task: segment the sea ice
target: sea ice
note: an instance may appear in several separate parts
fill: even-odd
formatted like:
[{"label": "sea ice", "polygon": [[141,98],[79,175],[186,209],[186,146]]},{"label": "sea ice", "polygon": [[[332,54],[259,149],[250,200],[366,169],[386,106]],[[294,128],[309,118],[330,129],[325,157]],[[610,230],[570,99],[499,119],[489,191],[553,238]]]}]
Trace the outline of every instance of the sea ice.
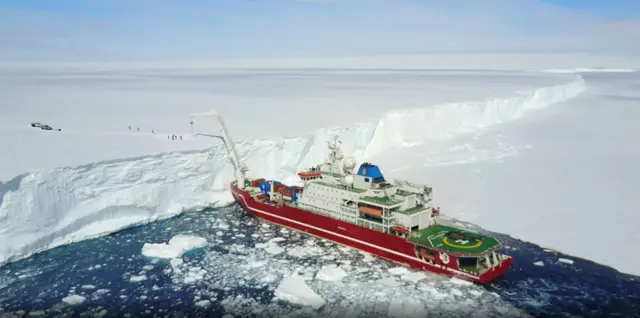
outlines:
[{"label": "sea ice", "polygon": [[184,282],[185,284],[189,284],[202,280],[205,276],[207,272],[203,269],[199,267],[192,267],[194,268],[189,268],[189,270],[186,274],[184,278]]},{"label": "sea ice", "polygon": [[82,304],[86,299],[85,297],[78,295],[69,295],[69,296],[62,298],[62,301],[70,305],[75,305]]},{"label": "sea ice", "polygon": [[273,255],[276,255],[282,253],[284,250],[285,249],[281,247],[276,245],[269,245],[269,246],[265,248],[265,251]]},{"label": "sea ice", "polygon": [[387,315],[390,317],[425,317],[425,307],[424,303],[420,301],[404,295],[398,295],[393,297],[389,306]]},{"label": "sea ice", "polygon": [[30,311],[28,314],[29,317],[37,317],[46,315],[44,310],[37,310],[35,311]]},{"label": "sea ice", "polygon": [[314,309],[319,309],[325,304],[325,300],[310,288],[305,282],[303,277],[296,275],[292,275],[283,279],[275,290],[275,296],[281,299],[292,303],[306,306],[310,306]]},{"label": "sea ice", "polygon": [[162,243],[158,244],[152,243],[145,243],[142,248],[142,255],[149,257],[164,258],[173,259],[181,256],[186,252],[193,249],[204,247],[207,242],[204,238],[196,236],[179,234],[170,239],[169,244]]},{"label": "sea ice", "polygon": [[426,278],[426,274],[424,272],[414,271],[408,271],[408,272],[402,275],[401,278],[402,279],[408,281],[418,281],[422,279]]},{"label": "sea ice", "polygon": [[363,261],[366,262],[371,262],[375,260],[375,259],[371,254],[364,252],[359,251],[363,256]]},{"label": "sea ice", "polygon": [[201,300],[196,302],[195,301],[195,305],[201,307],[206,307],[210,306],[211,302],[212,301],[206,300]]},{"label": "sea ice", "polygon": [[[0,226],[6,229],[0,236],[0,241],[8,243],[0,245],[0,264],[43,250],[120,230],[134,225],[143,224],[213,204],[222,204],[233,200],[227,187],[232,171],[224,145],[209,146],[210,141],[206,139],[195,148],[206,147],[188,152],[170,152],[164,145],[185,145],[183,149],[194,149],[194,143],[188,147],[186,142],[172,143],[150,136],[126,137],[128,147],[121,152],[98,155],[94,134],[85,134],[79,129],[79,133],[56,135],[66,145],[80,140],[82,144],[74,144],[75,148],[94,147],[93,151],[76,152],[88,157],[65,156],[63,152],[52,161],[52,157],[26,156],[39,161],[26,165],[43,169],[27,172],[22,168],[0,178],[5,179],[21,174],[11,181],[0,183]],[[341,127],[341,137],[345,147],[360,161],[385,153],[398,145],[418,144],[434,138],[449,136],[517,118],[526,110],[545,106],[577,96],[584,88],[584,80],[578,78],[570,83],[532,89],[527,94],[488,99],[493,93],[473,102],[426,105],[421,102],[405,110],[392,110],[378,113],[370,120],[360,122],[355,118],[351,125]],[[248,167],[261,167],[274,173],[273,178],[284,179],[301,164],[307,165],[324,158],[327,138],[337,133],[332,124],[328,128],[323,128],[305,136],[272,140],[256,139],[237,144],[239,152],[251,154],[242,159]],[[12,145],[29,150],[50,147],[55,150],[60,145],[47,138],[41,140],[41,132],[32,131],[35,137],[26,142],[16,139]],[[101,127],[110,129],[99,134],[116,144],[123,140],[114,138],[111,129],[122,125],[119,121]],[[164,258],[164,254],[148,244],[149,254]],[[162,146],[153,150],[140,146],[161,142]],[[93,129],[95,125],[105,124],[105,120],[97,120],[84,127]],[[56,215],[56,226],[47,226],[52,221],[49,215]],[[217,225],[222,230],[231,227],[224,222]],[[413,127],[428,127],[431,129],[416,131]],[[10,160],[6,163],[23,162],[22,160]],[[278,235],[289,232],[283,229]],[[75,180],[71,186],[67,180]],[[22,222],[30,216],[30,222]],[[114,149],[121,147],[100,147]]]},{"label": "sea ice", "polygon": [[143,281],[147,279],[147,276],[145,275],[139,275],[137,276],[131,276],[130,278],[130,282],[138,282]]},{"label": "sea ice", "polygon": [[450,282],[455,284],[460,285],[468,286],[473,285],[473,283],[469,281],[464,280],[454,277],[453,276],[450,280]]},{"label": "sea ice", "polygon": [[316,274],[316,279],[327,281],[339,281],[341,280],[348,275],[343,269],[334,265],[327,265],[322,267],[320,271]]},{"label": "sea ice", "polygon": [[407,273],[408,271],[408,269],[404,267],[396,267],[388,269],[388,272],[392,275],[402,275]]}]

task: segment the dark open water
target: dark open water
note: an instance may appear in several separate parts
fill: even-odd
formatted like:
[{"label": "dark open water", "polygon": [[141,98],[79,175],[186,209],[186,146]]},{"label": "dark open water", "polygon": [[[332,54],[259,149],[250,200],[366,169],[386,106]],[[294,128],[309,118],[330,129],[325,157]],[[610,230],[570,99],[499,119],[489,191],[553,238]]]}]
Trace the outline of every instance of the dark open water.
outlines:
[{"label": "dark open water", "polygon": [[[456,283],[444,277],[394,269],[395,265],[383,260],[372,259],[356,251],[261,223],[233,207],[188,213],[176,217],[47,251],[26,259],[5,265],[0,271],[0,316],[36,314],[43,316],[101,316],[161,317],[202,316],[214,317],[224,315],[261,317],[306,316],[356,316],[369,317],[393,315],[403,317],[446,316],[476,317],[511,316],[640,317],[640,280],[592,262],[545,251],[536,245],[494,233],[507,247],[506,252],[516,258],[512,269],[501,279],[486,287]],[[208,239],[207,247],[184,254],[182,262],[146,258],[141,255],[142,244],[167,242],[173,235],[189,233]],[[315,310],[274,298],[274,293],[280,281],[293,272],[308,278],[306,283],[327,302],[324,306]],[[328,282],[313,278],[322,265],[338,264],[348,275],[340,282]],[[85,301],[77,306],[62,303],[62,298],[75,294],[85,297]],[[558,262],[559,256],[573,260],[573,264]],[[541,260],[545,266],[533,265]]]}]

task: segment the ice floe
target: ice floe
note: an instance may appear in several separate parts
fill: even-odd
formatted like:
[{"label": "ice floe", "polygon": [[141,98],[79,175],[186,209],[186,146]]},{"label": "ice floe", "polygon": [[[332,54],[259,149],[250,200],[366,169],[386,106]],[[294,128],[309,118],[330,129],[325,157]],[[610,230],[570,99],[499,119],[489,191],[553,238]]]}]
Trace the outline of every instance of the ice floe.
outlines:
[{"label": "ice floe", "polygon": [[341,280],[348,275],[342,268],[338,267],[335,265],[326,265],[321,268],[317,273],[315,277],[317,279],[327,281],[339,281]]},{"label": "ice floe", "polygon": [[164,243],[145,243],[142,248],[142,254],[147,257],[166,258],[176,258],[181,256],[186,252],[193,249],[205,247],[207,240],[201,237],[190,235],[184,235],[180,234],[175,236],[169,240],[168,244]]},{"label": "ice floe", "polygon": [[83,303],[86,299],[86,297],[79,295],[77,295],[73,294],[75,295],[70,295],[66,297],[62,298],[62,301],[67,304],[72,305],[78,305]]},{"label": "ice floe", "polygon": [[275,296],[280,299],[288,301],[295,304],[299,304],[312,307],[312,308],[317,309],[321,307],[325,304],[325,300],[315,292],[308,286],[306,284],[304,279],[300,276],[296,275],[286,277],[282,280],[275,291]]}]

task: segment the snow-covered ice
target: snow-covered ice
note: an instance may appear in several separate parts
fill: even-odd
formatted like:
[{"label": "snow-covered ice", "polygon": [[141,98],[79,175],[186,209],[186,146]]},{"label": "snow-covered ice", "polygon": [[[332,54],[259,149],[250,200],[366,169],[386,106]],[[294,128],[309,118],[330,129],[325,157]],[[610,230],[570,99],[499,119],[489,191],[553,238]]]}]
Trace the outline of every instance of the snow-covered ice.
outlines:
[{"label": "snow-covered ice", "polygon": [[[239,316],[258,314],[265,316],[289,317],[306,316],[374,317],[387,315],[390,311],[396,315],[407,314],[422,307],[428,315],[448,313],[452,316],[464,316],[469,309],[495,314],[498,308],[511,316],[520,316],[521,312],[506,302],[484,291],[482,286],[453,284],[448,278],[429,273],[406,269],[398,270],[396,265],[377,258],[367,259],[363,253],[295,232],[282,233],[278,227],[266,226],[255,219],[242,214],[225,211],[203,212],[202,219],[211,219],[212,225],[205,224],[206,231],[215,236],[210,228],[223,217],[232,230],[240,226],[247,231],[255,234],[255,240],[223,241],[214,249],[206,249],[201,257],[181,260],[177,266],[172,265],[164,270],[171,278],[172,285],[177,289],[194,288],[200,291],[198,300],[212,298],[211,292],[216,290],[257,289],[270,291],[266,298],[242,295],[230,295],[216,301],[224,307],[226,312]],[[274,243],[287,243],[286,253],[270,254],[264,247]],[[201,279],[190,282],[190,272],[199,272]],[[465,299],[473,299],[462,307],[458,305]],[[229,237],[237,231],[226,230],[225,236]]]},{"label": "snow-covered ice", "polygon": [[[638,173],[624,166],[638,156],[630,150],[621,156],[619,149],[631,149],[633,137],[639,135],[628,122],[634,117],[630,107],[606,107],[619,102],[629,106],[638,98],[631,84],[624,86],[624,81],[637,81],[636,72],[593,72],[576,69],[570,73],[465,71],[456,72],[337,71],[329,76],[301,70],[292,80],[281,71],[262,70],[265,80],[252,83],[249,96],[220,98],[215,104],[227,118],[238,145],[238,150],[253,175],[293,182],[297,170],[323,159],[326,141],[335,133],[342,135],[344,149],[359,160],[376,160],[388,176],[414,179],[423,174],[437,191],[438,202],[445,213],[569,253],[606,263],[629,272],[637,271],[638,260],[623,263],[612,248],[609,255],[599,254],[593,244],[576,244],[584,240],[607,241],[593,235],[595,221],[564,231],[576,219],[586,220],[591,209],[575,197],[588,191],[587,182],[571,182],[591,174],[609,186],[592,199],[601,212],[607,210],[603,202],[615,204],[616,217],[597,218],[613,229],[634,223],[632,200],[626,196],[631,187],[620,182]],[[211,139],[190,136],[188,122],[174,123],[191,112],[209,109],[208,84],[180,82],[170,88],[154,86],[116,106],[99,120],[79,120],[94,117],[96,109],[108,109],[96,96],[103,93],[104,77],[116,74],[122,79],[150,74],[143,71],[73,69],[74,78],[61,81],[53,68],[33,87],[27,79],[38,76],[37,70],[12,68],[0,78],[9,88],[5,101],[22,107],[0,110],[0,129],[10,134],[19,134],[22,138],[9,138],[0,165],[0,192],[0,242],[0,263],[58,246],[209,206],[232,200],[226,188],[232,177],[231,166],[221,145],[211,146]],[[256,113],[247,115],[248,104],[279,105],[287,120],[300,126],[284,125]],[[52,134],[25,127],[36,115],[64,128],[61,134]],[[59,105],[92,104],[71,117],[54,108],[45,109],[40,106],[45,98]],[[112,120],[126,111],[134,128],[139,121],[144,131],[161,124],[160,134],[129,132],[121,120]],[[512,134],[516,127],[537,122],[532,139]],[[54,96],[62,82],[77,87],[72,97]],[[311,125],[291,120],[301,113],[309,113],[320,119]],[[165,132],[180,131],[188,137],[181,143],[166,140]],[[221,86],[218,97],[247,83],[231,81]],[[552,146],[562,140],[569,140],[583,152],[566,152],[567,147]],[[322,116],[326,106],[343,111],[337,120]],[[539,178],[579,170],[583,172],[548,182]],[[526,155],[543,148],[547,151],[535,161],[527,161]],[[556,117],[567,114],[585,119],[578,121],[552,121]],[[114,81],[109,89],[124,90],[132,83]],[[266,250],[279,254],[290,253],[269,242]],[[531,200],[535,180],[538,195],[554,200]],[[524,189],[505,198],[503,189]],[[231,72],[218,70],[210,76],[223,78]],[[215,129],[210,122],[198,124],[198,129]],[[195,101],[185,108],[172,107],[186,100]],[[598,160],[617,163],[605,169]],[[564,107],[578,101],[582,107]],[[98,147],[94,145],[119,145],[123,147]],[[388,153],[400,153],[401,157],[390,157]],[[246,70],[230,74],[252,74]],[[598,98],[599,103],[589,102],[589,98]],[[298,137],[270,137],[294,134]],[[608,151],[594,151],[600,145]],[[556,191],[543,192],[556,185]],[[328,80],[332,85],[317,85]],[[597,123],[605,115],[608,120]],[[283,104],[283,97],[292,102]]]},{"label": "snow-covered ice", "polygon": [[[403,153],[401,157],[377,156],[371,160],[382,166],[399,167],[393,172],[398,178],[409,179],[422,174],[437,191],[437,204],[442,207],[445,214],[480,225],[484,228],[503,233],[570,255],[595,261],[632,274],[640,275],[640,253],[626,253],[624,249],[610,248],[621,231],[630,242],[640,240],[640,232],[635,229],[640,203],[636,200],[635,181],[640,179],[640,171],[635,163],[640,159],[640,153],[634,145],[640,138],[640,130],[634,118],[640,116],[638,86],[640,82],[640,73],[634,72],[617,73],[594,72],[582,74],[587,89],[574,98],[564,101],[556,107],[541,109],[518,120],[486,128],[481,132],[458,137],[452,140],[408,148],[394,148]],[[589,200],[583,200],[586,193],[594,193]]]},{"label": "snow-covered ice", "polygon": [[211,305],[211,301],[209,300],[200,300],[195,302],[195,305],[201,307],[207,307]]},{"label": "snow-covered ice", "polygon": [[464,280],[454,277],[453,276],[450,280],[451,283],[458,285],[469,286],[473,284],[474,283]]},{"label": "snow-covered ice", "polygon": [[425,312],[424,304],[420,301],[416,300],[411,297],[407,297],[404,295],[400,295],[392,298],[391,303],[388,310],[388,317],[396,317],[400,318],[405,317],[425,317],[424,310]]},{"label": "snow-covered ice", "polygon": [[[215,204],[224,204],[232,199],[226,188],[233,175],[224,147],[218,144],[206,150],[192,150],[88,163],[101,156],[97,151],[94,157],[83,159],[86,164],[28,172],[0,185],[0,241],[7,242],[0,247],[0,263],[60,245],[116,231],[131,226],[173,216],[186,210],[192,210]],[[448,75],[441,72],[434,74],[418,74],[394,100],[382,98],[375,104],[378,110],[370,120],[353,122],[361,113],[353,114],[348,122],[326,122],[344,127],[321,128],[303,137],[239,141],[238,150],[253,174],[290,182],[295,180],[295,171],[324,159],[326,141],[337,132],[341,135],[345,148],[359,160],[382,153],[392,145],[412,146],[434,138],[443,138],[465,132],[472,132],[492,124],[519,118],[525,111],[550,105],[577,96],[584,88],[584,81],[577,76],[504,74],[485,75],[504,79],[486,90],[469,90],[475,93],[463,97],[440,93],[436,88],[430,88],[436,105],[425,104],[425,88],[441,79],[450,85],[465,82],[472,87],[483,76],[481,72]],[[371,83],[379,93],[398,91],[397,84],[384,73],[375,76]],[[131,136],[129,141],[104,141],[100,143],[123,144],[138,150],[140,144],[160,142],[152,137]],[[52,144],[70,140],[64,135],[46,135],[27,126],[25,134],[34,134]],[[15,127],[16,117],[28,121],[22,113],[10,113],[12,121],[1,126],[7,129],[23,129]],[[201,144],[188,146],[184,143],[181,149],[210,147],[212,140],[199,138]],[[122,157],[142,154],[131,149],[128,153],[105,154],[102,158]],[[17,89],[12,102],[27,104],[33,102],[22,100],[26,96]],[[351,85],[353,77],[341,75],[335,79],[342,85]],[[241,131],[242,121],[229,121],[232,132]],[[393,110],[389,105],[397,105],[398,99],[403,97],[405,110]],[[188,109],[180,109],[180,113],[167,113],[172,119],[188,115]],[[76,150],[93,148],[71,139]],[[316,87],[315,81],[322,78],[311,73],[312,80],[305,88]],[[482,100],[456,103],[453,98],[474,98]],[[19,148],[9,152],[34,159]],[[356,91],[351,91],[346,99],[363,96]],[[358,102],[372,109],[374,104],[367,100]],[[102,129],[116,129],[108,121]],[[90,134],[89,140],[94,144],[99,137]],[[46,165],[33,162],[33,166],[52,167],[45,160]],[[58,165],[75,163],[71,161],[59,161]],[[234,112],[228,108],[227,112],[233,120]],[[144,116],[132,114],[136,119],[143,120]],[[419,132],[409,127],[424,127]],[[81,134],[74,134],[70,138],[80,138]],[[41,88],[46,92],[49,88],[44,84]],[[67,117],[65,125],[73,125]],[[14,175],[27,170],[26,166],[23,171],[13,171]],[[158,147],[157,151],[173,149]],[[287,104],[287,110],[297,108]],[[48,113],[49,117],[62,118]],[[11,163],[24,161],[15,159]],[[323,91],[314,94],[327,94]]]},{"label": "snow-covered ice", "polygon": [[320,280],[329,281],[339,281],[348,275],[342,268],[338,267],[334,264],[332,265],[326,265],[321,268],[316,274],[315,278]]},{"label": "snow-covered ice", "polygon": [[393,267],[395,268],[391,268],[388,270],[390,274],[395,276],[400,275],[402,275],[408,273],[408,269],[405,267]]},{"label": "snow-covered ice", "polygon": [[318,309],[325,304],[325,300],[315,292],[308,286],[306,285],[305,280],[300,276],[296,275],[292,275],[284,278],[280,283],[275,291],[275,296],[280,299],[285,300],[294,304],[298,304],[311,307],[314,309]]},{"label": "snow-covered ice", "polygon": [[146,275],[135,275],[130,277],[130,282],[135,283],[140,282],[148,279]]},{"label": "snow-covered ice", "polygon": [[62,298],[62,301],[67,304],[72,305],[78,305],[83,303],[86,299],[86,297],[79,295],[77,295],[73,294],[75,295],[70,295],[66,297]]},{"label": "snow-covered ice", "polygon": [[171,238],[168,243],[145,243],[142,248],[142,255],[149,257],[164,258],[174,259],[180,257],[187,251],[204,247],[208,241],[201,237],[190,235],[179,234]]},{"label": "snow-covered ice", "polygon": [[279,254],[283,252],[284,250],[285,249],[281,247],[276,245],[272,245],[270,244],[265,248],[265,252],[266,251],[271,254]]},{"label": "snow-covered ice", "polygon": [[29,317],[36,317],[43,316],[47,313],[45,311],[41,310],[37,310],[35,311],[30,311],[28,314]]}]

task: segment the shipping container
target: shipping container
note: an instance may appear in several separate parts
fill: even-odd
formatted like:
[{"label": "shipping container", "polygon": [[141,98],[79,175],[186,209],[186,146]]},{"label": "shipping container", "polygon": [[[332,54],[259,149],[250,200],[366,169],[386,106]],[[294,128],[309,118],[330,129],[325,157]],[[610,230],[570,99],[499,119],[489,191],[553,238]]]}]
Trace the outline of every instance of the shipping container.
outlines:
[{"label": "shipping container", "polygon": [[270,181],[263,181],[258,184],[258,186],[262,193],[268,196],[271,188],[271,182],[273,182],[274,191],[277,191],[282,185],[280,182],[276,181],[268,180]]},{"label": "shipping container", "polygon": [[267,180],[263,178],[259,178],[261,179],[255,179],[251,181],[251,186],[254,187],[258,187],[259,184]]}]

